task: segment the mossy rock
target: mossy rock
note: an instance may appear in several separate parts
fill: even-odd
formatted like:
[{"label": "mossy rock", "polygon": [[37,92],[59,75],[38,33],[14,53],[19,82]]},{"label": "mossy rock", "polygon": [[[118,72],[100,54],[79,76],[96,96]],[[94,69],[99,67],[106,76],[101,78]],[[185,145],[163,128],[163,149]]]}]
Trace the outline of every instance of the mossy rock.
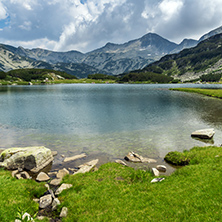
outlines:
[{"label": "mossy rock", "polygon": [[186,153],[180,153],[182,152],[173,151],[175,152],[170,152],[165,156],[164,160],[169,163],[177,166],[184,166],[189,164],[190,160],[185,154]]}]

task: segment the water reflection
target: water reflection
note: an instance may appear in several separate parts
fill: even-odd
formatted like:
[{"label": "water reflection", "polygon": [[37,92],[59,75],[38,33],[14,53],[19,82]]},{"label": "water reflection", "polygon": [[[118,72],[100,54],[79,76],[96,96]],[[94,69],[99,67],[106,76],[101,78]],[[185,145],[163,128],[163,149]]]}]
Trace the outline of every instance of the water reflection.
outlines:
[{"label": "water reflection", "polygon": [[[26,86],[0,87],[0,131],[1,147],[40,145],[44,145],[62,153],[70,152],[74,154],[85,152],[88,154],[99,153],[104,153],[116,157],[122,157],[131,150],[133,150],[145,156],[157,157],[158,156],[163,157],[168,151],[189,149],[195,145],[204,146],[205,142],[193,139],[189,136],[194,130],[205,128],[215,128],[216,133],[214,139],[210,144],[221,144],[222,138],[221,130],[222,116],[222,104],[221,100],[215,99],[194,94],[172,91],[168,90],[172,85],[99,85],[81,84],[79,85]],[[175,88],[181,85],[173,85]],[[195,85],[186,85],[190,87]]]}]

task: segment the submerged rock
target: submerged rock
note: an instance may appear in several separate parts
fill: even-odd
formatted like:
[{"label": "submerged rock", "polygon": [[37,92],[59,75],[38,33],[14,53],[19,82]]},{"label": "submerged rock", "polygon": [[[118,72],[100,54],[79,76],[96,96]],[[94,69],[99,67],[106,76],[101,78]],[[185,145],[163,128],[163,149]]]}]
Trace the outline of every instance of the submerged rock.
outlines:
[{"label": "submerged rock", "polygon": [[43,146],[39,147],[37,146],[35,147],[16,148],[12,148],[4,150],[0,155],[0,160],[1,158],[2,162],[0,162],[0,167],[4,167],[10,170],[20,169],[24,169],[30,171],[34,173],[37,173],[48,165],[53,161],[53,158],[51,150]]},{"label": "submerged rock", "polygon": [[214,135],[215,133],[213,128],[209,129],[206,129],[198,130],[192,133],[191,136],[193,137],[197,137],[203,139],[211,139]]},{"label": "submerged rock", "polygon": [[165,172],[166,172],[167,169],[166,166],[162,165],[157,165],[157,167],[156,167],[158,171]]},{"label": "submerged rock", "polygon": [[64,162],[68,162],[72,161],[86,157],[86,155],[84,152],[83,154],[77,155],[70,157],[66,157],[64,160]]},{"label": "submerged rock", "polygon": [[94,168],[96,164],[97,164],[99,160],[97,159],[90,161],[78,167],[81,168],[76,172],[73,174],[84,173],[88,172],[93,168]]},{"label": "submerged rock", "polygon": [[127,164],[123,161],[119,159],[115,160],[115,162],[125,166],[127,166]]}]

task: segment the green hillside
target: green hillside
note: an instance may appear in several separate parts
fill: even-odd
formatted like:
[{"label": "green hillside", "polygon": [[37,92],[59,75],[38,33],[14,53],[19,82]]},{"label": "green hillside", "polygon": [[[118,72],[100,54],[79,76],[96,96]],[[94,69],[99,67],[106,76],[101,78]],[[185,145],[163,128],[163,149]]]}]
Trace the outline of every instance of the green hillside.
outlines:
[{"label": "green hillside", "polygon": [[64,80],[69,79],[67,80],[77,79],[75,76],[68,74],[64,72],[52,70],[44,69],[15,69],[17,70],[12,70],[8,72],[6,72],[0,71],[0,83],[6,85],[11,84],[9,83],[20,84],[24,84],[29,82],[40,83],[45,83],[49,81],[53,81]]},{"label": "green hillside", "polygon": [[[158,74],[162,74],[176,78],[185,80],[200,79],[204,81],[210,81],[208,77],[202,77],[202,75],[212,75],[219,74],[219,77],[221,77],[222,69],[222,34],[218,34],[208,39],[203,41],[193,48],[185,49],[179,53],[175,54],[167,55],[163,57],[158,61],[151,64],[140,70],[133,71],[139,73],[150,73],[150,72]],[[215,81],[219,80],[217,76]]]}]

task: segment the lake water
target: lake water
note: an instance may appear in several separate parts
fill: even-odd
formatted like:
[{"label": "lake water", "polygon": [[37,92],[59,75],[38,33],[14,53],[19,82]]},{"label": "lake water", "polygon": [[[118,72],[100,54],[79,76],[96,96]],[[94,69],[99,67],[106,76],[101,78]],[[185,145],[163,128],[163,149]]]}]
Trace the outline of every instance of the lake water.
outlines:
[{"label": "lake water", "polygon": [[[122,158],[131,150],[147,157],[159,157],[163,158],[167,152],[177,150],[181,151],[196,146],[201,146],[213,144],[217,145],[222,143],[222,102],[221,100],[190,93],[171,91],[167,89],[171,87],[216,87],[220,89],[221,85],[155,85],[107,84],[102,85],[96,84],[75,84],[71,85],[51,85],[29,86],[0,86],[0,147],[4,148],[22,146],[43,145],[62,154],[69,155],[74,155],[84,152],[89,155],[99,155],[109,156],[109,160],[113,158]],[[194,139],[190,136],[193,131],[205,128],[214,128],[216,133],[213,140],[209,141],[203,141]]]}]

